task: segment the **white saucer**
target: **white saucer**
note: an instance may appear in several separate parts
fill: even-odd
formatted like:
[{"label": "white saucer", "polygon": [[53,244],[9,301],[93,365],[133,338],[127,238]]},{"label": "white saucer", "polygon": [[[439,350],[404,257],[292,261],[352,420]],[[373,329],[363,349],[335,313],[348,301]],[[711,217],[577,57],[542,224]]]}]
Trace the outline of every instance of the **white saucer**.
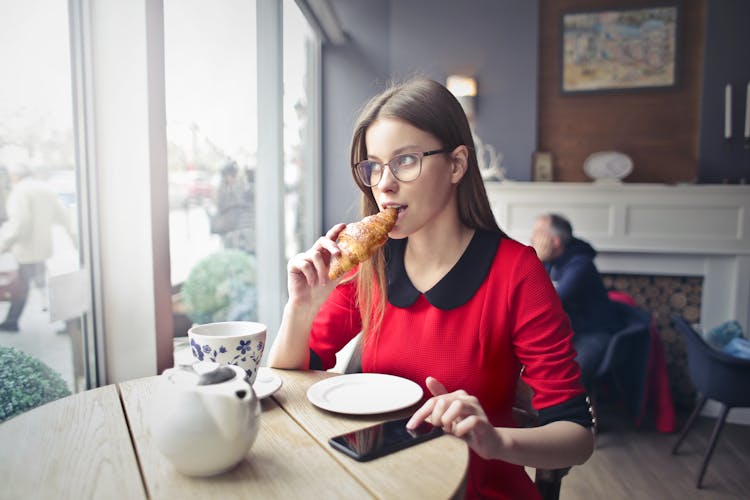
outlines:
[{"label": "white saucer", "polygon": [[253,388],[258,398],[261,399],[268,397],[277,392],[282,386],[283,382],[280,377],[265,367],[261,367],[254,383]]},{"label": "white saucer", "polygon": [[174,358],[174,367],[185,366],[192,366],[197,362],[193,356],[191,348],[189,345],[186,347],[175,349],[173,356]]}]

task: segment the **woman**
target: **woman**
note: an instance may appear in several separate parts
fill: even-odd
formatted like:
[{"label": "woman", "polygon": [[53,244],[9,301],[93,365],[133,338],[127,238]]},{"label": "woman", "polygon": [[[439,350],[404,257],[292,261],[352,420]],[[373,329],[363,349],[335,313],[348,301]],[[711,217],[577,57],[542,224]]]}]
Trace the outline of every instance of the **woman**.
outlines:
[{"label": "woman", "polygon": [[[360,331],[364,332],[362,370],[397,375],[418,382],[432,397],[410,418],[409,427],[427,420],[466,440],[472,449],[466,497],[534,498],[539,496],[522,466],[557,468],[583,463],[593,451],[591,419],[571,344],[572,331],[555,291],[534,251],[502,234],[493,216],[479,171],[468,121],[457,100],[440,83],[419,79],[391,88],[369,101],[355,128],[351,151],[354,177],[363,194],[363,216],[390,206],[398,207],[399,215],[386,246],[342,280],[328,280],[330,257],[341,253],[334,241],[345,225],[337,224],[309,250],[292,258],[288,264],[289,297],[277,338],[271,350],[268,364],[278,368],[327,369],[335,364],[335,353]],[[513,428],[512,411],[519,375],[534,391],[534,402],[544,425],[530,429]]]}]

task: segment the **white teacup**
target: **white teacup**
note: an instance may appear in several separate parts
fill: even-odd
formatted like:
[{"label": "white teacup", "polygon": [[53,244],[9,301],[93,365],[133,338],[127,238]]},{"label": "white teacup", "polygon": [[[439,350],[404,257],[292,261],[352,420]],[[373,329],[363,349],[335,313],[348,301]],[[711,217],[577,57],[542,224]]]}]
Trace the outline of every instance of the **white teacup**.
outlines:
[{"label": "white teacup", "polygon": [[245,370],[252,385],[256,378],[266,343],[267,327],[262,323],[241,321],[202,324],[194,326],[187,331],[193,356],[197,361],[217,363],[221,365],[235,365]]}]

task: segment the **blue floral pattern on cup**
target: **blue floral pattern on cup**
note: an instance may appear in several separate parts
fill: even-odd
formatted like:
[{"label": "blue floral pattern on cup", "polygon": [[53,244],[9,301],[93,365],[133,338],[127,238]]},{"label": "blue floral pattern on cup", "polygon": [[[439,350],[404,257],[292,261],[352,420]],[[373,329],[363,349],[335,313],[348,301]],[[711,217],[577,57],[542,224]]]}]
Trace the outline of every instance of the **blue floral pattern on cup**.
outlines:
[{"label": "blue floral pattern on cup", "polygon": [[200,361],[209,361],[221,364],[230,364],[239,366],[245,368],[239,363],[244,363],[251,359],[256,367],[255,369],[246,369],[247,374],[250,379],[253,379],[261,358],[264,346],[264,341],[251,341],[239,340],[239,344],[234,349],[235,355],[230,358],[231,354],[230,350],[224,345],[220,345],[216,348],[206,344],[202,345],[191,338],[190,343],[191,348],[194,358]]}]

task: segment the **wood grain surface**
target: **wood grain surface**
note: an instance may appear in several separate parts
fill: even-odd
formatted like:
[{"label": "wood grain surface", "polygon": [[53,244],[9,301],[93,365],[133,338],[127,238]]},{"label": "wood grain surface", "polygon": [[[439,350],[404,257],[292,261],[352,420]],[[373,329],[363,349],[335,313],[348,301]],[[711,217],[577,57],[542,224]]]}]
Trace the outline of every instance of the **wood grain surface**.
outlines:
[{"label": "wood grain surface", "polygon": [[316,382],[335,375],[327,372],[315,372],[272,370],[284,380],[283,389],[273,396],[281,407],[326,449],[330,451],[334,458],[363,484],[377,498],[448,498],[461,496],[468,467],[468,448],[462,440],[446,435],[381,458],[368,462],[358,462],[330,448],[327,442],[331,437],[375,423],[410,415],[417,406],[402,411],[368,416],[354,416],[342,415],[319,409],[310,403],[306,396],[307,389]]},{"label": "wood grain surface", "polygon": [[[708,417],[699,417],[675,456],[670,453],[678,433],[667,434],[656,431],[652,424],[638,429],[615,401],[599,406],[599,422],[603,431],[596,437],[596,451],[586,463],[572,468],[570,474],[563,479],[560,500],[619,500],[642,499],[677,500],[737,500],[750,498],[750,430],[750,426],[739,424],[726,424],[718,441],[704,478],[703,489],[695,488],[695,482],[716,419]],[[681,429],[687,413],[678,412]]]},{"label": "wood grain surface", "polygon": [[150,405],[153,400],[156,378],[150,377],[120,384],[124,404],[130,423],[150,498],[158,499],[221,498],[225,500],[237,498],[367,498],[371,495],[350,475],[272,400],[268,399],[262,401],[261,427],[256,440],[244,461],[228,472],[209,478],[193,478],[180,474],[156,448],[149,431]]},{"label": "wood grain surface", "polygon": [[306,399],[306,390],[314,383],[335,373],[272,370],[283,379],[283,386],[273,397],[262,400],[261,426],[256,440],[244,460],[228,472],[209,478],[193,478],[180,474],[157,449],[150,433],[152,419],[159,417],[153,410],[159,376],[143,378],[80,393],[39,407],[0,424],[0,499],[71,498],[162,499],[223,498],[334,498],[451,498],[462,496],[468,464],[468,449],[462,440],[449,436],[443,436],[371,462],[359,463],[333,450],[327,442],[330,437],[372,423],[409,414],[414,408],[400,412],[363,417],[348,417],[317,409]]},{"label": "wood grain surface", "polygon": [[141,499],[146,497],[116,387],[111,385],[57,400],[17,416],[0,425],[0,498],[17,499],[65,498],[76,499],[96,498],[119,499]]}]

